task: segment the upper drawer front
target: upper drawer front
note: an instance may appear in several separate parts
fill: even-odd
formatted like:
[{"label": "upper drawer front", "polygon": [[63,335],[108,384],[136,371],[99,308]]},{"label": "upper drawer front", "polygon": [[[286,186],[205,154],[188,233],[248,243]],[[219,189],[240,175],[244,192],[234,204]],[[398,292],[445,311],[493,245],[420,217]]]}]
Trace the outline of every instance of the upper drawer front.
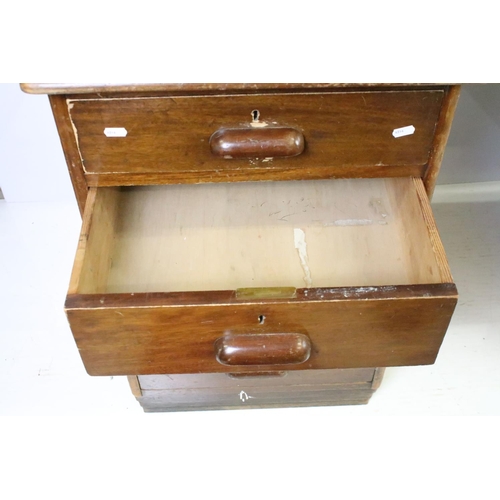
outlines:
[{"label": "upper drawer front", "polygon": [[[218,181],[299,179],[333,177],[356,177],[421,176],[428,161],[444,93],[439,90],[254,95],[79,99],[68,99],[68,105],[85,171],[89,185],[110,185]],[[210,146],[210,136],[222,129],[267,129],[271,133],[277,127],[285,127],[284,140],[291,129],[297,131],[304,139],[303,151],[295,156],[280,157],[264,149],[261,157],[225,158],[213,153]],[[396,131],[405,127],[412,133],[399,136]],[[242,134],[250,141],[252,134]],[[265,135],[257,134],[261,140],[265,141]]]}]

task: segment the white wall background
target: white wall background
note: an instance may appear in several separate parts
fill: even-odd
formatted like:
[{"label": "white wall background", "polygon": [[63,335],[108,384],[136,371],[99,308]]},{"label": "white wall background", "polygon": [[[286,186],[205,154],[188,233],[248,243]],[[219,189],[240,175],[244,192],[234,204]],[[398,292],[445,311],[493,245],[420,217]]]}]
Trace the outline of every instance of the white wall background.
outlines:
[{"label": "white wall background", "polygon": [[0,84],[0,186],[7,201],[16,202],[39,201],[66,201],[74,198],[71,182],[47,96],[29,95],[22,92],[17,84]]},{"label": "white wall background", "polygon": [[477,85],[463,85],[439,178],[438,176],[438,184],[449,184],[490,181],[500,181],[500,84],[493,84]]},{"label": "white wall background", "polygon": [[[16,84],[0,84],[0,186],[7,201],[15,202],[38,201],[65,201],[75,199],[47,96],[25,95]],[[447,184],[500,180],[500,84],[464,85],[462,91],[438,183]]]}]

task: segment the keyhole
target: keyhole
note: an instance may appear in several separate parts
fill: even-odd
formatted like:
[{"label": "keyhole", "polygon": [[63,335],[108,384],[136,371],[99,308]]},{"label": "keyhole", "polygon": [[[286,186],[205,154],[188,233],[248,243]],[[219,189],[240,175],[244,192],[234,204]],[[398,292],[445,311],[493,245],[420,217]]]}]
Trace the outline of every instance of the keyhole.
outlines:
[{"label": "keyhole", "polygon": [[252,115],[252,119],[254,122],[258,121],[260,116],[260,112],[257,110],[253,110],[251,114]]},{"label": "keyhole", "polygon": [[264,324],[266,317],[263,315],[259,315],[258,320],[259,324]]}]

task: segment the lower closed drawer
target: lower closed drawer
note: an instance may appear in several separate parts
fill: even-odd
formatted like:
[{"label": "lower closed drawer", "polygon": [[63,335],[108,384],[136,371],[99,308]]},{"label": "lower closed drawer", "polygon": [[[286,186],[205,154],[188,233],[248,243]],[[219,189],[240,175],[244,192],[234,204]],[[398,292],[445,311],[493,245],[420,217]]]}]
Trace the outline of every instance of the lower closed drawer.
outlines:
[{"label": "lower closed drawer", "polygon": [[129,375],[201,373],[248,373],[266,370],[281,371],[427,364],[434,363],[456,303],[456,293],[421,179],[403,178],[397,179],[364,179],[119,188],[95,188],[90,192],[66,307],[69,321],[87,371],[94,375]]},{"label": "lower closed drawer", "polygon": [[287,406],[309,406],[366,404],[376,389],[383,375],[383,369],[365,369],[328,370],[305,370],[285,372],[276,372],[272,375],[266,374],[236,376],[232,374],[147,375],[138,377],[134,384],[138,400],[146,412],[208,409],[245,408],[263,408]]}]

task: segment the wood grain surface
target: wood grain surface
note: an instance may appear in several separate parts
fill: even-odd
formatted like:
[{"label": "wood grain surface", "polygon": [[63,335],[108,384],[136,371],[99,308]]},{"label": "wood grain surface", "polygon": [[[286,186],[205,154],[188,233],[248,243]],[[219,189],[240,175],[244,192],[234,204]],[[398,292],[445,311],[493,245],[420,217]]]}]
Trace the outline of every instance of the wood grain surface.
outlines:
[{"label": "wood grain surface", "polygon": [[[157,294],[154,298],[147,294],[92,295],[67,297],[66,309],[68,318],[81,355],[88,373],[96,375],[259,371],[263,368],[230,367],[219,364],[214,354],[214,343],[225,332],[245,334],[273,333],[285,330],[304,334],[309,337],[312,345],[310,358],[301,365],[273,365],[274,370],[339,368],[351,368],[430,364],[434,362],[456,303],[456,290],[453,284],[421,285],[416,291],[411,286],[387,287],[381,293],[374,287],[372,299],[363,293],[363,289],[352,288],[344,295],[341,290],[304,290],[296,299],[240,303],[218,300],[218,295],[207,293],[205,303],[195,303],[188,293],[185,301],[191,300],[192,305],[183,305],[177,296],[169,299],[168,294]],[[258,320],[263,314],[267,321],[262,325]]]},{"label": "wood grain surface", "polygon": [[214,348],[216,359],[222,364],[231,366],[273,365],[299,364],[307,361],[311,352],[311,344],[309,338],[303,334],[291,333],[277,333],[239,334],[225,334],[215,341]]},{"label": "wood grain surface", "polygon": [[21,88],[25,93],[40,94],[104,94],[114,93],[120,94],[158,92],[165,93],[199,94],[227,92],[261,92],[265,90],[275,92],[297,90],[302,92],[306,90],[323,90],[381,88],[405,88],[409,87],[426,88],[442,87],[444,84],[400,83],[134,83],[119,83],[115,84],[97,83],[20,83]]},{"label": "wood grain surface", "polygon": [[[444,92],[440,90],[401,91],[304,94],[242,95],[117,99],[68,99],[68,107],[76,133],[85,174],[94,176],[104,174],[108,185],[126,183],[127,176],[141,177],[144,182],[150,175],[161,179],[161,183],[196,182],[216,182],[238,180],[257,169],[260,179],[281,178],[307,179],[320,171],[330,177],[355,177],[368,167],[372,177],[410,175],[414,172],[426,170]],[[292,127],[301,131],[305,139],[305,151],[297,157],[283,158],[223,159],[215,157],[210,151],[209,139],[218,129],[256,125]],[[124,128],[127,132],[126,137],[107,137],[104,133],[105,128]],[[415,126],[414,134],[395,138],[392,131],[405,126]],[[256,109],[260,115],[258,124],[251,119]]]},{"label": "wood grain surface", "polygon": [[137,398],[141,397],[143,395],[142,392],[141,387],[138,376],[127,376],[127,378],[132,394]]},{"label": "wood grain surface", "polygon": [[70,282],[69,293],[75,293],[79,290],[86,290],[91,289],[95,292],[104,292],[107,288],[107,282],[112,263],[112,254],[116,222],[118,214],[118,200],[119,190],[115,188],[99,191],[94,188],[90,188],[84,212],[82,227]]},{"label": "wood grain surface", "polygon": [[[223,367],[216,359],[214,343],[225,335],[295,333],[309,337],[312,346],[310,358],[299,367],[314,369],[389,366],[433,363],[456,303],[456,293],[433,221],[421,179],[332,180],[269,184],[270,192],[261,191],[258,184],[201,186],[91,189],[92,202],[88,203],[66,307],[69,321],[88,372],[101,375],[249,371],[262,371],[262,367]],[[281,298],[256,296],[243,300],[235,290],[253,285],[259,287],[297,287],[296,293]],[[273,220],[263,202],[285,203],[285,220]],[[311,209],[288,211],[288,202],[310,203]],[[233,243],[244,244],[244,253],[235,250]],[[287,240],[279,230],[280,224],[290,233]],[[272,364],[274,371],[286,369],[288,365]],[[282,189],[286,197],[277,196],[275,189]],[[297,235],[302,236],[304,247],[297,243]],[[159,192],[158,203],[150,205]],[[138,189],[146,196],[137,198]]]},{"label": "wood grain surface", "polygon": [[349,173],[341,166],[327,166],[323,167],[311,166],[306,169],[291,169],[285,166],[278,166],[275,161],[272,168],[255,166],[251,169],[232,170],[229,175],[226,171],[199,171],[194,174],[181,171],[170,171],[166,177],[164,173],[139,173],[135,174],[125,173],[88,173],[84,176],[89,187],[130,186],[180,184],[219,183],[256,181],[261,182],[294,180],[293,181],[329,179],[355,177],[355,178],[414,177],[420,178],[424,176],[426,169],[426,165],[416,166],[411,165],[401,166],[393,165],[372,167],[374,166],[357,167]]},{"label": "wood grain surface", "polygon": [[424,220],[423,207],[429,207],[425,191],[416,189],[421,180],[399,179],[354,179],[274,183],[210,184],[195,186],[167,186],[123,188],[92,188],[84,220],[70,293],[120,293],[234,290],[243,288],[368,286],[425,284],[452,281],[445,258],[437,259],[439,238],[429,209]]},{"label": "wood grain surface", "polygon": [[200,389],[196,391],[183,390],[179,391],[145,391],[143,397],[137,399],[146,413],[157,412],[244,409],[255,409],[293,407],[306,407],[360,405],[367,404],[374,392],[368,385],[362,388],[356,385],[342,387],[312,384],[291,387],[284,390],[278,387],[258,388],[251,390],[250,395],[243,391],[235,394],[234,390],[225,390],[220,388]]},{"label": "wood grain surface", "polygon": [[135,394],[139,402],[146,412],[163,411],[180,411],[202,409],[226,409],[267,408],[285,406],[308,406],[366,404],[375,390],[383,375],[383,369],[363,368],[365,369],[308,370],[281,372],[281,376],[257,376],[235,377],[230,374],[217,374],[155,375],[134,377],[140,385],[141,391],[140,395]]},{"label": "wood grain surface", "polygon": [[251,126],[249,127],[231,128],[223,128],[215,132],[209,139],[209,143],[212,154],[226,159],[243,158],[252,158],[261,157],[268,158],[296,156],[302,153],[304,149],[304,138],[302,132],[290,127],[273,127],[255,128]]},{"label": "wood grain surface", "polygon": [[285,388],[292,385],[309,384],[326,384],[342,386],[348,384],[363,384],[372,383],[378,375],[378,371],[372,368],[355,369],[313,370],[283,371],[277,376],[273,375],[266,376],[247,374],[243,377],[239,376],[244,374],[228,374],[214,373],[192,374],[148,375],[135,377],[140,386],[141,390],[167,390],[190,389],[209,387],[244,388],[249,386],[254,387],[265,387],[269,384]]},{"label": "wood grain surface", "polygon": [[[325,248],[312,259],[320,265],[314,275],[327,276],[326,283],[316,280],[314,288],[303,288],[303,267],[295,270],[301,281],[291,298],[238,297],[236,291],[221,285],[218,292],[188,272],[184,282],[195,283],[190,293],[183,286],[171,287],[172,269],[187,269],[189,255],[169,268],[162,265],[163,244],[156,237],[165,220],[160,208],[173,195],[155,197],[161,204],[146,202],[141,213],[141,196],[130,204],[124,189],[95,190],[102,186],[322,179],[349,177],[422,177],[428,194],[432,195],[458,98],[459,87],[446,85],[382,84],[20,84],[27,93],[48,93],[80,210],[87,206],[66,308],[69,320],[88,373],[100,375],[129,375],[129,383],[146,411],[353,404],[366,403],[379,385],[385,369],[364,367],[433,363],[456,303],[456,291],[422,182],[416,180],[414,189],[391,189],[382,200],[387,206],[398,207],[406,216],[394,218],[389,235],[379,231],[374,239],[358,228],[336,242],[317,239]],[[282,331],[297,332],[311,340],[311,356],[301,365],[226,366],[217,362],[214,344],[221,338],[271,335]],[[209,146],[210,135],[223,127],[252,127],[256,135],[277,126],[294,128],[304,135],[304,152],[295,158],[279,158],[281,152],[260,156],[251,149],[249,158],[215,158]],[[348,270],[348,280],[333,281],[320,267],[331,261],[331,250],[342,247],[345,252],[338,264]],[[103,132],[106,127],[125,127],[126,137],[106,137]],[[394,129],[414,125],[415,133],[395,139]],[[335,210],[349,206],[347,195],[336,193]],[[197,207],[189,197],[170,209],[176,218],[183,203]],[[364,244],[373,258],[370,264],[360,258]],[[378,241],[385,250],[378,255],[370,241]],[[313,250],[312,229],[308,227],[308,250]],[[168,279],[155,280],[164,266]],[[394,244],[405,250],[391,255]],[[140,228],[152,208],[153,217]],[[363,218],[349,207],[352,217]],[[153,235],[156,243],[143,243]]]},{"label": "wood grain surface", "polygon": [[83,169],[82,159],[81,159],[76,137],[69,114],[65,96],[55,95],[50,97],[50,103],[68,168],[71,180],[79,208],[81,214],[83,214],[87,197],[88,188]]},{"label": "wood grain surface", "polygon": [[424,177],[425,188],[430,199],[433,193],[439,172],[443,158],[448,138],[450,133],[453,120],[461,89],[459,85],[448,87],[445,94],[441,111],[435,133],[434,142],[426,171]]}]

